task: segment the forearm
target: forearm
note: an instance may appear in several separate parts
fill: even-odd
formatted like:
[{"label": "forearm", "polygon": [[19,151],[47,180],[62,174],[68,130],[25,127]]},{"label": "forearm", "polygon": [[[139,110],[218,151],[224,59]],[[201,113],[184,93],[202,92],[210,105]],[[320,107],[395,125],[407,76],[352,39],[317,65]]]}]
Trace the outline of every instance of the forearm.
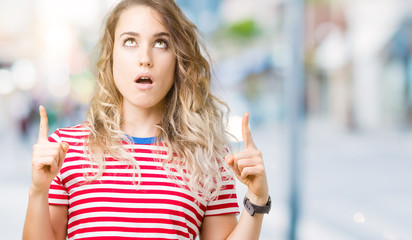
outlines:
[{"label": "forearm", "polygon": [[53,230],[50,218],[49,206],[48,201],[48,192],[36,192],[31,189],[30,188],[28,204],[25,222],[23,232],[23,240],[42,240],[46,239],[48,240],[52,240],[56,239]]},{"label": "forearm", "polygon": [[[257,197],[252,194],[248,192],[247,198],[244,202],[245,205],[238,222],[236,226],[232,232],[227,239],[231,239],[242,240],[242,239],[249,240],[258,240],[260,235],[264,215],[262,212],[262,209],[255,209],[253,215],[253,216],[247,211],[246,206],[249,208],[253,208],[259,206],[265,206],[268,204],[270,205],[269,199],[269,195],[266,194],[262,197]],[[268,211],[263,211],[264,212]]]},{"label": "forearm", "polygon": [[235,240],[250,240],[259,239],[259,237],[263,220],[264,214],[260,214],[256,213],[253,217],[244,209],[243,210],[239,220],[235,228],[227,239],[230,240],[234,239]]}]

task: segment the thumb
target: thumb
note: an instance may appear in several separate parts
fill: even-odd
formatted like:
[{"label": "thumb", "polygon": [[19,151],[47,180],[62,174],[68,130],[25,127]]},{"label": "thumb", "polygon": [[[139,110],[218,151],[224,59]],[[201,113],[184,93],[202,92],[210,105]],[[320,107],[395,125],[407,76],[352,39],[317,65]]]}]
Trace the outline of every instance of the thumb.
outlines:
[{"label": "thumb", "polygon": [[234,161],[234,158],[232,154],[228,154],[225,158],[226,163],[230,166],[233,165]]},{"label": "thumb", "polygon": [[225,160],[229,166],[233,171],[235,175],[239,180],[241,174],[238,168],[237,164],[235,160],[234,155],[230,154],[228,154],[225,158]]},{"label": "thumb", "polygon": [[68,153],[67,152],[69,148],[69,144],[65,142],[62,142],[61,144],[62,150],[63,148],[64,153]]}]

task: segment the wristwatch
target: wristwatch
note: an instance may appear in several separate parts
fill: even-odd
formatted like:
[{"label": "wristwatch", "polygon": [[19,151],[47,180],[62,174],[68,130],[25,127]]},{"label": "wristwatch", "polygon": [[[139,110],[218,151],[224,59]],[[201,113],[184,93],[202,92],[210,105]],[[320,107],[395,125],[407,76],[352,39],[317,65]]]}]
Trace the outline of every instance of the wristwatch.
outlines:
[{"label": "wristwatch", "polygon": [[271,206],[271,199],[269,195],[268,201],[265,206],[259,206],[252,203],[251,203],[249,199],[245,196],[243,203],[245,208],[250,215],[254,217],[255,213],[263,213],[267,214],[270,212]]}]

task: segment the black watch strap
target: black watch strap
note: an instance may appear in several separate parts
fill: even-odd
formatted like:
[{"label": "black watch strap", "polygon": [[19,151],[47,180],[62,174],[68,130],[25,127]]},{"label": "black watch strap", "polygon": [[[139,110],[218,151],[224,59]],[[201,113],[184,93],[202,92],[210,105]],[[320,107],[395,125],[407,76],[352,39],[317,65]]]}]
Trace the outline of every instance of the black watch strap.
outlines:
[{"label": "black watch strap", "polygon": [[245,196],[243,203],[245,208],[250,215],[254,217],[255,213],[264,213],[268,214],[270,212],[271,206],[271,199],[269,195],[268,201],[265,206],[259,206],[252,203],[251,203],[249,199]]}]

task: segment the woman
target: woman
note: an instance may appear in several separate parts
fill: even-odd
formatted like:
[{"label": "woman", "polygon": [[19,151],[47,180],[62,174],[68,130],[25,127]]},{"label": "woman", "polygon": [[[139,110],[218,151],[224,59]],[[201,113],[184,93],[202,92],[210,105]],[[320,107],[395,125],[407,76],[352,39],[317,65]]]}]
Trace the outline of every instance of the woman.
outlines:
[{"label": "woman", "polygon": [[[254,144],[248,128],[248,114],[244,116],[243,125],[244,151],[233,155],[227,153],[229,145],[220,107],[223,103],[210,93],[210,66],[200,51],[195,27],[172,0],[126,0],[120,2],[108,15],[103,35],[100,41],[100,58],[98,64],[98,83],[91,103],[87,122],[73,127],[58,129],[49,138],[46,110],[40,105],[41,120],[38,143],[33,147],[32,180],[23,239],[78,239],[194,239],[198,236],[202,239],[258,239],[264,214],[270,207],[267,182],[262,157]],[[238,179],[248,186],[248,192],[243,211],[238,223],[236,217],[238,210],[234,181],[230,174],[229,165]]]}]

